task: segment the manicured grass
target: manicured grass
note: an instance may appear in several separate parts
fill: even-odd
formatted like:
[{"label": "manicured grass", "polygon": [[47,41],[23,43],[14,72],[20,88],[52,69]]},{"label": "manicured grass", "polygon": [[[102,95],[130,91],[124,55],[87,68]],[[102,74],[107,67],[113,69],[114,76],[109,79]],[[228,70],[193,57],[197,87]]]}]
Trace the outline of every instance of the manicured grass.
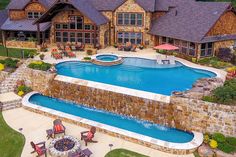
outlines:
[{"label": "manicured grass", "polygon": [[149,157],[138,153],[123,149],[116,149],[111,151],[104,157]]},{"label": "manicured grass", "polygon": [[[22,58],[21,53],[23,49],[24,51],[25,57],[32,53],[37,53],[37,51],[33,49],[24,49],[12,48],[8,48],[8,57],[18,58]],[[0,56],[7,56],[7,52],[5,47],[1,45],[0,46]]]},{"label": "manicured grass", "polygon": [[0,114],[0,156],[3,157],[20,157],[21,155],[22,150],[25,142],[25,139],[23,135],[12,129],[8,126],[4,120],[1,111]]},{"label": "manicured grass", "polygon": [[11,0],[0,0],[0,11],[1,9],[5,9],[5,8],[8,4],[10,1]]}]

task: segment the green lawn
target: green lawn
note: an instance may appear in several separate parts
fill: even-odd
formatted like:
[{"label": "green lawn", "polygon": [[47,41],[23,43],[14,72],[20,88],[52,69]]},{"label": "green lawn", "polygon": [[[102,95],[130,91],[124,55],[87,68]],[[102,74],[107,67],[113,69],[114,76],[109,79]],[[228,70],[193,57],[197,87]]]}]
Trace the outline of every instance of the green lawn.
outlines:
[{"label": "green lawn", "polygon": [[[37,51],[33,49],[22,49],[12,48],[8,48],[8,57],[21,58],[21,51],[24,50],[24,54],[25,58],[27,56],[29,56],[29,54],[35,54]],[[7,53],[6,48],[0,45],[0,56],[7,56]]]},{"label": "green lawn", "polygon": [[0,0],[0,10],[5,8],[8,4],[10,1],[11,0]]},{"label": "green lawn", "polygon": [[22,150],[25,142],[25,139],[23,135],[12,129],[7,125],[3,118],[2,113],[0,113],[0,156],[3,157],[20,157],[21,155]]},{"label": "green lawn", "polygon": [[122,149],[116,149],[111,151],[104,157],[149,157],[147,156],[133,152],[128,150]]}]

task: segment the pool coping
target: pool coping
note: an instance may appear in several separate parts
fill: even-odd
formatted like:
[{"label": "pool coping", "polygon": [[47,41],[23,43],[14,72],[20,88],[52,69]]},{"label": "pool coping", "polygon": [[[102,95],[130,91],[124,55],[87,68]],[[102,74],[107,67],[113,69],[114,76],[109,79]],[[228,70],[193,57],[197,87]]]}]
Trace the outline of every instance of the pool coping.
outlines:
[{"label": "pool coping", "polygon": [[151,144],[170,149],[183,151],[187,150],[188,151],[197,149],[202,143],[203,141],[203,134],[195,131],[192,132],[194,136],[192,140],[192,141],[185,143],[177,143],[169,142],[153,138],[143,135],[129,131],[115,127],[101,123],[90,120],[69,114],[63,112],[33,104],[29,102],[29,99],[32,95],[37,94],[41,94],[37,92],[32,92],[30,93],[29,93],[23,97],[22,102],[23,107],[29,108],[37,110],[51,114],[55,116],[59,116],[59,117],[68,119],[76,122],[85,124],[90,126],[94,126],[104,130],[118,134],[127,137],[139,140],[139,141],[143,141]]}]

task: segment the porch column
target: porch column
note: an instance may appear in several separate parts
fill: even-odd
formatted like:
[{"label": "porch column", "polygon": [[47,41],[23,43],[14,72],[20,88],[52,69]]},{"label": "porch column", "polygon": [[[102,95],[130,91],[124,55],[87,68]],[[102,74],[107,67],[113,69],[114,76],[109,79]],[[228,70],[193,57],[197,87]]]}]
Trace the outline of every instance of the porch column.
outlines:
[{"label": "porch column", "polygon": [[40,41],[40,25],[41,24],[37,23],[37,43],[39,46],[41,42]]},{"label": "porch column", "polygon": [[112,41],[111,36],[111,22],[109,22],[109,46],[111,46],[111,39]]},{"label": "porch column", "polygon": [[97,32],[96,25],[94,25],[94,41],[93,45],[94,43],[94,48],[96,48],[96,40]]},{"label": "porch column", "polygon": [[45,32],[42,32],[42,42],[45,43]]},{"label": "porch column", "polygon": [[7,56],[9,56],[9,55],[6,43],[6,32],[4,31],[2,31],[2,43],[6,50]]}]

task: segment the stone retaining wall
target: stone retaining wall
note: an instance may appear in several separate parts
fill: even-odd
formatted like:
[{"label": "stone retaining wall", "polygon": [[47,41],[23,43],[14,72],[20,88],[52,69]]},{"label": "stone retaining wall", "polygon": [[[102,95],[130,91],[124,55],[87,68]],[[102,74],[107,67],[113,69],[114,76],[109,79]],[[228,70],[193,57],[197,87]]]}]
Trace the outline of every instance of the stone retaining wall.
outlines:
[{"label": "stone retaining wall", "polygon": [[50,83],[54,78],[57,75],[49,72],[48,72],[26,68],[24,72],[27,75],[24,75],[24,79],[27,86],[31,87],[34,91],[39,91],[37,92],[44,93],[49,87]]},{"label": "stone retaining wall", "polygon": [[0,83],[6,79],[7,76],[8,78],[9,74],[9,73],[4,71],[0,71]]},{"label": "stone retaining wall", "polygon": [[79,104],[84,104],[91,107],[96,107],[96,108],[120,114],[130,116],[164,125],[172,125],[172,109],[168,103],[160,102],[143,98],[117,93],[96,88],[92,88],[85,85],[79,85],[71,83],[64,82],[57,80],[51,81],[51,83],[48,91],[43,94],[53,97],[67,100],[72,101]]},{"label": "stone retaining wall", "polygon": [[177,97],[171,97],[171,104],[173,108],[173,112],[175,124],[177,128],[185,130],[190,130],[197,131],[205,133],[206,132],[212,133],[216,132],[220,132],[226,135],[232,136],[236,136],[236,106],[230,106],[212,103],[206,102],[200,100],[183,98]]},{"label": "stone retaining wall", "polygon": [[30,41],[21,41],[10,40],[6,41],[6,46],[9,48],[25,48],[36,49],[37,47],[36,42]]}]

